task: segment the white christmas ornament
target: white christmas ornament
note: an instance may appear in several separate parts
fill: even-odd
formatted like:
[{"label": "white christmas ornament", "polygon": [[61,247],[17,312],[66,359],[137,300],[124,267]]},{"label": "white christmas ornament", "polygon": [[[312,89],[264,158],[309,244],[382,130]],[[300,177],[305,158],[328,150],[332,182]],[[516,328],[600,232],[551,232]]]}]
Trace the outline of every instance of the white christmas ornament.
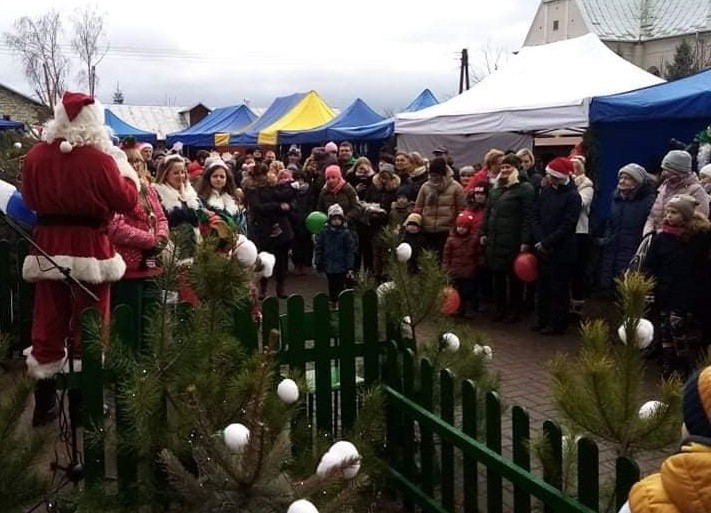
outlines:
[{"label": "white christmas ornament", "polygon": [[340,453],[333,452],[329,451],[323,455],[319,464],[316,472],[319,477],[325,477],[332,469],[341,465],[344,459]]},{"label": "white christmas ornament", "polygon": [[340,441],[333,444],[329,450],[329,452],[333,452],[339,454],[341,454],[343,459],[359,457],[359,453],[355,445],[350,442],[346,441]]},{"label": "white christmas ornament", "polygon": [[[654,335],[654,325],[648,319],[640,318],[636,328],[636,335],[638,347],[642,349],[647,348],[652,343]],[[621,341],[626,344],[627,343],[625,327],[623,323],[618,329],[618,335]]]},{"label": "white christmas ornament", "polygon": [[412,249],[409,243],[403,242],[396,247],[395,253],[398,261],[403,262],[407,262],[411,258],[412,254]]},{"label": "white christmas ornament", "polygon": [[234,254],[235,257],[242,266],[246,267],[250,267],[254,265],[257,259],[258,251],[256,246],[253,242],[243,235],[239,234],[237,238],[236,247]]},{"label": "white christmas ornament", "polygon": [[401,331],[401,336],[406,339],[412,339],[414,334],[412,328],[412,322],[410,316],[405,316],[402,320],[400,325]]},{"label": "white christmas ornament", "polygon": [[487,345],[486,345],[482,347],[482,350],[485,356],[488,360],[492,360],[493,358],[493,351],[491,347]]},{"label": "white christmas ornament", "polygon": [[661,401],[652,400],[644,403],[640,408],[638,414],[641,419],[647,419],[651,417],[664,405]]},{"label": "white christmas ornament", "polygon": [[16,149],[20,149],[22,148],[22,144],[19,142],[15,142],[13,145],[14,148]]},{"label": "white christmas ornament", "polygon": [[288,404],[292,404],[298,401],[299,395],[299,390],[296,382],[288,378],[281,381],[278,386],[277,391],[278,396],[284,403]]},{"label": "white christmas ornament", "polygon": [[241,453],[248,443],[249,442],[250,432],[248,428],[242,424],[238,423],[233,423],[226,427],[223,432],[225,443],[230,450],[235,453]]},{"label": "white christmas ornament", "polygon": [[304,499],[300,499],[292,503],[289,507],[287,513],[319,513],[316,507],[309,501]]},{"label": "white christmas ornament", "polygon": [[382,300],[385,295],[394,289],[395,285],[394,282],[384,282],[377,287],[376,292],[377,296],[379,300]]},{"label": "white christmas ornament", "polygon": [[442,335],[442,340],[443,348],[446,352],[453,353],[457,352],[460,346],[460,340],[458,336],[453,333],[449,332]]}]

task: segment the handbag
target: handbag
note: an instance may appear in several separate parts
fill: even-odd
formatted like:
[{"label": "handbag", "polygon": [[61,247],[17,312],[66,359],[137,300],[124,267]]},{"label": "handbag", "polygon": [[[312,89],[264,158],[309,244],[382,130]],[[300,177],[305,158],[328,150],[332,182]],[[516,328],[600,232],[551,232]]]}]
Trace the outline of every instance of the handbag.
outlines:
[{"label": "handbag", "polygon": [[632,272],[641,272],[644,265],[645,259],[651,245],[653,233],[649,233],[644,236],[637,249],[630,261],[627,268],[627,273]]}]

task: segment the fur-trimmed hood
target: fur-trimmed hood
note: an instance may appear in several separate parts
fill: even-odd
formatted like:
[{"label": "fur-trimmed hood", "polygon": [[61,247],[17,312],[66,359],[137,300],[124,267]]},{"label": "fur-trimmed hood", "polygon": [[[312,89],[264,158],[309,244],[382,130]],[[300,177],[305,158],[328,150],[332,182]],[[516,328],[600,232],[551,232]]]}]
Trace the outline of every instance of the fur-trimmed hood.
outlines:
[{"label": "fur-trimmed hood", "polygon": [[424,174],[426,174],[427,170],[427,165],[422,165],[424,166],[415,167],[414,169],[410,170],[409,175],[411,178],[416,177],[418,177]]},{"label": "fur-trimmed hood", "polygon": [[[389,191],[396,191],[399,187],[401,183],[400,177],[396,174],[391,174],[392,178],[387,189]],[[381,179],[382,172],[379,172],[373,176],[372,181],[373,185],[379,190],[383,190],[383,183]]]},{"label": "fur-trimmed hood", "polygon": [[686,230],[689,235],[694,235],[698,233],[703,233],[711,231],[711,221],[702,213],[697,211],[687,225]]}]

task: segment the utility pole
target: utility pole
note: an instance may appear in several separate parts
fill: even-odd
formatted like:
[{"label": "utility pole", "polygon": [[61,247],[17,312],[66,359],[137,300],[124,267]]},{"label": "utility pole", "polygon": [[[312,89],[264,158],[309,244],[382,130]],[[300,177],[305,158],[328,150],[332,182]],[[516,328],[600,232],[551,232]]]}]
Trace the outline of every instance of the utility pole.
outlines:
[{"label": "utility pole", "polygon": [[468,55],[468,49],[464,48],[461,52],[460,74],[459,87],[459,94],[470,88],[469,64]]}]

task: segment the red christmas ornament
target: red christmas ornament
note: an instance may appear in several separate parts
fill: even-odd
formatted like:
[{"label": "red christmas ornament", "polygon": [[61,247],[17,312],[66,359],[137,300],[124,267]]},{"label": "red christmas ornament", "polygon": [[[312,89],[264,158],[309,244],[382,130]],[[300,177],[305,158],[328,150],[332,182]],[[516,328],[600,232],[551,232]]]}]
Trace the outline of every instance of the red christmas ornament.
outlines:
[{"label": "red christmas ornament", "polygon": [[538,278],[538,261],[535,255],[531,253],[521,253],[514,259],[514,272],[521,281],[528,283],[535,282]]},{"label": "red christmas ornament", "polygon": [[461,299],[457,291],[452,287],[448,287],[443,288],[444,301],[441,308],[441,313],[444,315],[454,315],[459,310],[461,303]]}]

